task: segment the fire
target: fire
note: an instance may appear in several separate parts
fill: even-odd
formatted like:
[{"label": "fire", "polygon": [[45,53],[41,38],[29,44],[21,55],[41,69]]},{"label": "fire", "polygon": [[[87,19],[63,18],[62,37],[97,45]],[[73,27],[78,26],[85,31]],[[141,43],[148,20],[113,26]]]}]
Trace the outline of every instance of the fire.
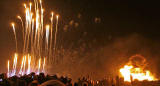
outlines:
[{"label": "fire", "polygon": [[120,70],[121,75],[124,77],[124,81],[126,81],[131,82],[131,78],[133,80],[137,80],[142,81],[144,80],[153,81],[157,79],[152,75],[150,71],[146,70],[145,71],[140,68],[134,68],[132,65],[128,66],[130,65],[125,65],[123,69],[122,67]]},{"label": "fire", "polygon": [[[122,68],[120,70],[121,75],[124,77],[124,81],[126,81],[130,82],[135,80],[142,81],[146,80],[151,81],[153,81],[157,80],[151,73],[149,70],[145,70],[144,67],[146,65],[141,66],[143,65],[140,66],[139,64],[140,64],[139,62],[143,62],[141,64],[145,64],[145,62],[146,60],[139,55],[134,55],[136,56],[132,56],[128,64],[126,65]],[[142,60],[138,62],[137,58],[137,57],[141,59]],[[137,64],[134,64],[135,63]]]}]

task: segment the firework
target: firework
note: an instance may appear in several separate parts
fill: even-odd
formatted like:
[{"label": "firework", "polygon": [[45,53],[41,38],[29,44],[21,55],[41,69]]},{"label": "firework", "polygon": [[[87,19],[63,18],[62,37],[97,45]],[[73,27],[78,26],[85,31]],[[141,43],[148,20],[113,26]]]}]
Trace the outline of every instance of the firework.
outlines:
[{"label": "firework", "polygon": [[[34,0],[34,1],[33,5],[32,3],[24,4],[25,13],[25,17],[24,20],[21,16],[17,16],[21,23],[23,38],[23,48],[22,59],[21,63],[18,62],[18,54],[16,54],[15,55],[13,62],[13,67],[11,70],[12,71],[11,75],[13,76],[17,74],[17,73],[20,75],[28,74],[31,72],[38,72],[36,73],[44,72],[46,63],[48,64],[53,63],[53,57],[55,58],[53,54],[55,54],[56,50],[57,37],[58,31],[58,20],[59,16],[57,14],[56,19],[55,32],[53,27],[54,25],[54,17],[55,17],[53,12],[51,12],[51,19],[49,19],[50,23],[50,25],[46,25],[46,29],[44,29],[44,19],[46,20],[44,17],[44,11],[43,4],[42,0]],[[16,44],[16,53],[18,52],[17,38],[15,24],[13,23],[12,22],[12,26],[15,38]],[[8,61],[8,76],[10,75],[10,64]],[[53,36],[54,35],[54,45],[52,48]],[[41,61],[43,57],[45,57],[43,61],[42,63]],[[19,65],[20,63],[20,67],[17,67],[18,63]],[[45,55],[43,55],[43,52],[45,52]],[[43,45],[45,46],[44,48],[43,50]],[[19,72],[16,71],[20,70],[19,71]],[[34,11],[33,9],[34,6]],[[54,50],[51,49],[53,48]],[[42,65],[40,64],[43,63]],[[16,69],[19,68],[21,69]],[[45,39],[45,43],[44,41]],[[44,33],[45,32],[47,33]],[[54,32],[56,33],[53,33]]]},{"label": "firework", "polygon": [[7,67],[8,71],[7,76],[10,77],[10,61],[8,59]]},{"label": "firework", "polygon": [[38,62],[38,70],[37,74],[41,73],[40,72],[41,66],[41,57]]},{"label": "firework", "polygon": [[13,65],[12,75],[13,77],[16,73],[17,65],[17,61],[18,55],[16,54],[15,53]]},{"label": "firework", "polygon": [[19,73],[21,75],[22,75],[22,71],[24,62],[24,56],[21,63],[21,67]]},{"label": "firework", "polygon": [[24,75],[26,70],[26,55],[24,58],[24,63],[22,75]]},{"label": "firework", "polygon": [[[55,34],[54,45],[54,51],[56,54],[56,47],[57,39],[58,27],[58,20],[59,16],[57,14],[56,19],[57,17],[56,28]],[[55,57],[54,58],[55,60]]]},{"label": "firework", "polygon": [[16,35],[15,24],[13,23],[11,23],[13,30],[15,38],[16,46],[16,53],[18,49],[17,46],[17,39]]},{"label": "firework", "polygon": [[45,46],[46,50],[46,55],[48,55],[48,47],[49,35],[49,30],[50,26],[48,24],[46,27],[46,48]]},{"label": "firework", "polygon": [[27,73],[28,75],[31,71],[31,55],[30,57],[28,53],[28,66]]},{"label": "firework", "polygon": [[43,63],[43,67],[42,71],[44,74],[45,70],[46,58],[44,58]]},{"label": "firework", "polygon": [[[52,46],[53,34],[53,23],[54,13],[52,11],[51,16],[51,26],[50,24],[51,28],[51,29],[50,33],[51,31],[50,36],[50,41],[49,54],[49,58],[53,57],[52,56]],[[48,60],[51,61],[51,59]]]}]

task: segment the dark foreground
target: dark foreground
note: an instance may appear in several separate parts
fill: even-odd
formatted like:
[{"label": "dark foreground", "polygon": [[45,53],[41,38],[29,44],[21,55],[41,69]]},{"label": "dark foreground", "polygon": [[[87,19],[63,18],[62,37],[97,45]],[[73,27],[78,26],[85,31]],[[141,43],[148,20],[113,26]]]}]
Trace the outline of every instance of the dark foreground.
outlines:
[{"label": "dark foreground", "polygon": [[134,81],[130,83],[128,82],[124,82],[123,78],[115,77],[117,78],[109,78],[96,81],[94,81],[88,78],[82,77],[84,78],[79,78],[78,81],[73,83],[71,78],[60,76],[62,77],[57,77],[57,75],[49,76],[51,75],[46,75],[43,73],[39,73],[41,74],[37,75],[34,73],[30,73],[32,74],[21,76],[19,77],[15,76],[8,78],[7,79],[6,74],[1,74],[0,77],[0,86],[160,86],[160,81]]}]

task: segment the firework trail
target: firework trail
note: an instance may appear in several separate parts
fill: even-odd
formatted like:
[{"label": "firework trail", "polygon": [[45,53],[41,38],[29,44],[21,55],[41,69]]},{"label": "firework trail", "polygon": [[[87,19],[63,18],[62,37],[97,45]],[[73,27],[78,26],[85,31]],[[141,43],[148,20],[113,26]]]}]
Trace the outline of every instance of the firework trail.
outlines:
[{"label": "firework trail", "polygon": [[24,57],[23,57],[20,70],[19,73],[21,76],[22,74],[22,73],[24,62]]},{"label": "firework trail", "polygon": [[12,76],[16,75],[17,62],[18,56],[16,53],[14,57],[13,67]]},{"label": "firework trail", "polygon": [[21,21],[22,25],[22,28],[23,38],[24,40],[24,23],[21,17],[22,16],[17,16],[17,18]]},{"label": "firework trail", "polygon": [[[57,17],[56,28],[55,34],[54,45],[54,57],[55,55],[56,53],[56,47],[57,39],[58,27],[58,20],[59,16],[57,14],[56,19]],[[56,57],[55,56],[54,58],[54,61],[56,61]]]},{"label": "firework trail", "polygon": [[16,34],[15,25],[16,24],[12,23],[12,26],[15,38],[16,46],[16,52],[18,52],[17,39]]},{"label": "firework trail", "polygon": [[40,72],[41,64],[41,59],[40,57],[38,64],[38,70],[37,74],[41,73]]},{"label": "firework trail", "polygon": [[46,55],[48,55],[48,47],[49,35],[49,30],[50,26],[48,24],[46,27],[46,47],[45,45],[46,51]]},{"label": "firework trail", "polygon": [[34,40],[33,42],[34,34],[34,19],[32,19],[32,25],[31,38],[31,55],[35,56],[34,55]]},{"label": "firework trail", "polygon": [[31,55],[30,57],[28,53],[28,68],[27,73],[28,75],[31,71]]},{"label": "firework trail", "polygon": [[46,58],[44,58],[43,63],[43,67],[42,72],[45,73],[45,68],[46,62]]},{"label": "firework trail", "polygon": [[[53,34],[53,23],[54,13],[52,11],[51,16],[51,29],[50,33],[51,31],[50,39],[50,43],[49,54],[49,58],[52,58],[52,46]],[[51,61],[51,59],[48,60]],[[50,62],[49,61],[49,63],[50,63]]]},{"label": "firework trail", "polygon": [[10,61],[8,59],[7,68],[8,70],[7,77],[10,77]]},{"label": "firework trail", "polygon": [[22,75],[24,75],[26,70],[26,55],[24,58],[24,62]]}]

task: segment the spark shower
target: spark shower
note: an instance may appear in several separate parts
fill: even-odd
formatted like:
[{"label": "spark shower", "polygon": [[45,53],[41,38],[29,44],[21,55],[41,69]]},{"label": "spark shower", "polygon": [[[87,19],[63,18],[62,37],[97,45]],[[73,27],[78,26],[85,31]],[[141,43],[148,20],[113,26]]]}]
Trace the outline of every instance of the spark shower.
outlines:
[{"label": "spark shower", "polygon": [[54,12],[51,12],[50,17],[51,18],[47,20],[51,23],[44,25],[45,24],[44,19],[46,20],[44,16],[43,0],[34,0],[33,2],[29,2],[24,4],[25,14],[25,18],[21,17],[22,16],[17,16],[17,19],[20,20],[21,24],[20,24],[22,28],[20,28],[22,31],[23,47],[22,52],[23,50],[22,57],[19,57],[18,50],[19,40],[17,40],[16,25],[13,21],[11,24],[14,35],[16,47],[16,52],[14,56],[13,61],[12,60],[8,60],[7,62],[7,66],[8,74],[7,72],[8,77],[10,77],[16,75],[21,75],[28,74],[32,72],[36,72],[38,74],[41,72],[46,72],[45,66],[51,64],[53,64],[56,58],[54,54],[56,51],[56,45],[58,29],[58,23],[59,15],[55,15]]}]

